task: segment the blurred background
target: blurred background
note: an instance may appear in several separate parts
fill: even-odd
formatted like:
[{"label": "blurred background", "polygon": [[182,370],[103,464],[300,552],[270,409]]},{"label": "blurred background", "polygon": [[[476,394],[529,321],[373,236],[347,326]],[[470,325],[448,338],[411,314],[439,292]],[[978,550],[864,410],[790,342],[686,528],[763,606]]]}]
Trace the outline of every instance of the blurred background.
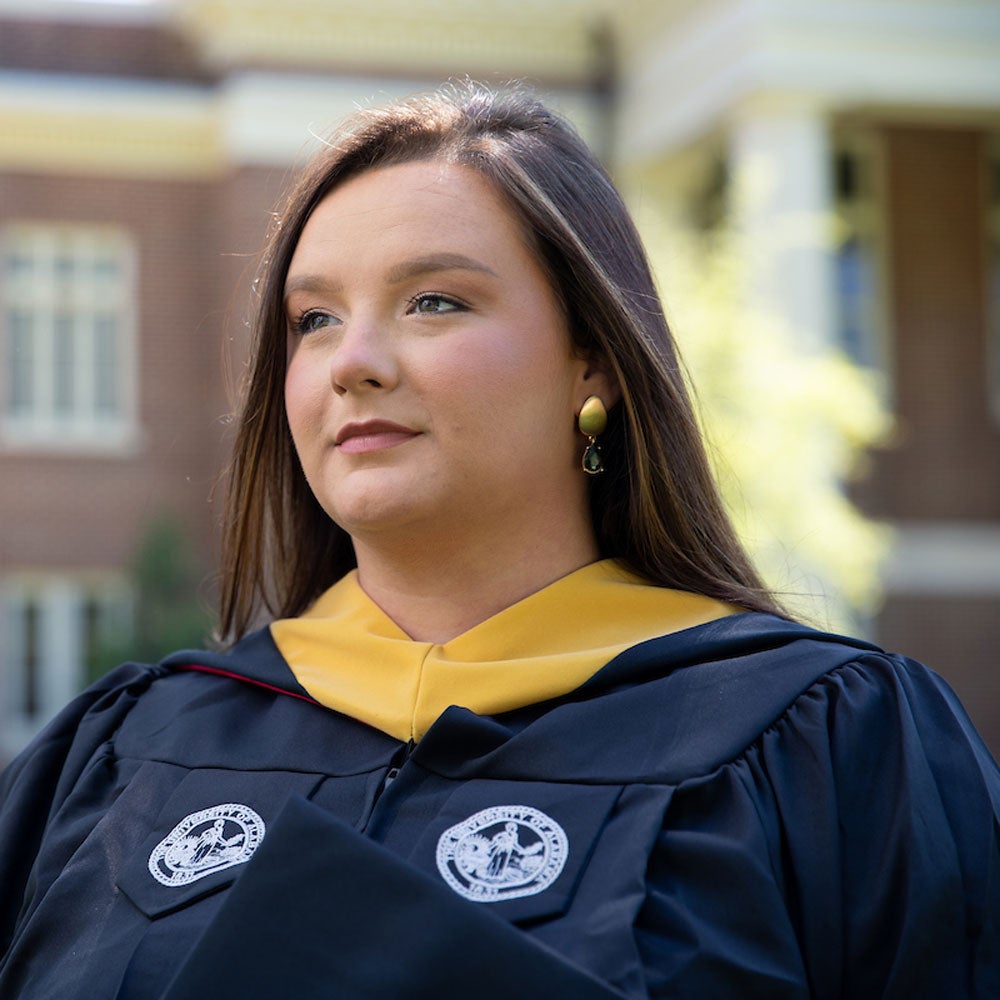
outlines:
[{"label": "blurred background", "polygon": [[0,761],[11,756],[81,686],[122,659],[153,660],[173,648],[210,642],[220,476],[244,361],[255,255],[281,193],[332,124],[349,111],[468,76],[495,84],[524,78],[575,122],[622,187],[643,233],[693,382],[718,473],[739,527],[775,587],[796,612],[817,625],[856,632],[930,663],[957,689],[995,753],[1000,752],[1000,102],[1000,3],[993,0],[513,0],[0,0]]}]

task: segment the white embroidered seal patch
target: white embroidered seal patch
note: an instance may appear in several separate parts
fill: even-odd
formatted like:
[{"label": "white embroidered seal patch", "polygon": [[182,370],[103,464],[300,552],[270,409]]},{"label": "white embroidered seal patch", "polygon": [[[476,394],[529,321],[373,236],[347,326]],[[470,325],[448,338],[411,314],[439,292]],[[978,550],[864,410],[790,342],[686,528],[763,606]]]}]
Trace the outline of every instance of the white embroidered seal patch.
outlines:
[{"label": "white embroidered seal patch", "polygon": [[444,832],[438,840],[436,856],[438,869],[445,881],[464,898],[479,902],[494,902],[532,895],[543,891],[560,875],[568,856],[568,840],[562,827],[547,815],[531,807],[519,805],[501,805],[482,810]]},{"label": "white embroidered seal patch", "polygon": [[149,871],[158,882],[171,887],[185,885],[219,871],[247,862],[259,846],[265,832],[265,823],[255,811],[242,804],[228,802],[187,815],[153,850],[148,861]]}]

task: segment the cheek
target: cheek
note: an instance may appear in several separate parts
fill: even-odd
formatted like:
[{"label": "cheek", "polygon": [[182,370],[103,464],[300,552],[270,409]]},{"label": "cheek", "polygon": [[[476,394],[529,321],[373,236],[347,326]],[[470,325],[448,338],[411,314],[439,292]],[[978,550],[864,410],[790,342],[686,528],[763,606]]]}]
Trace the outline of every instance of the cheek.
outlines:
[{"label": "cheek", "polygon": [[433,367],[425,367],[419,390],[435,423],[445,426],[468,442],[477,441],[484,434],[492,432],[503,434],[511,419],[515,418],[523,375],[504,351],[493,348],[485,350],[477,345],[478,349],[453,351],[439,357]]},{"label": "cheek", "polygon": [[323,395],[319,379],[315,370],[300,361],[297,356],[289,359],[284,385],[285,407],[287,420],[297,447],[301,447],[300,442],[301,432],[309,431],[310,427],[318,429],[315,419],[322,406]]},{"label": "cheek", "polygon": [[440,364],[424,382],[436,421],[444,420],[448,429],[464,447],[477,451],[523,454],[530,452],[549,453],[575,446],[572,387],[564,352],[538,345],[527,348],[524,343],[510,337],[498,340],[488,348],[454,353]]}]

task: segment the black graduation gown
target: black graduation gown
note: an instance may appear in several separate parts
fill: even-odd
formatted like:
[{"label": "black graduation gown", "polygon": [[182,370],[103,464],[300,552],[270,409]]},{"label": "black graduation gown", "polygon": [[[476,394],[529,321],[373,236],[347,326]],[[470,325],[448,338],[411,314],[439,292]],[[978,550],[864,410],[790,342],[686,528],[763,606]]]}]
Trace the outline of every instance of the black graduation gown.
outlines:
[{"label": "black graduation gown", "polygon": [[331,997],[1000,997],[1000,772],[943,680],[910,660],[763,615],[741,614],[634,646],[566,696],[491,718],[455,706],[445,711],[415,748],[314,702],[295,680],[265,629],[223,654],[181,653],[153,666],[121,666],[75,701],[7,771],[0,789],[0,995],[28,999]]}]

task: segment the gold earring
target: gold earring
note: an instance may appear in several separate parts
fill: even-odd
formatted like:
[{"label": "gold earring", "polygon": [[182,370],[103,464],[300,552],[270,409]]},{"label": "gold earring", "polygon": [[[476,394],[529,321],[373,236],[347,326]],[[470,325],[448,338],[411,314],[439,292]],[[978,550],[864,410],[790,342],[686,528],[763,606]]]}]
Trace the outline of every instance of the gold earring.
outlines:
[{"label": "gold earring", "polygon": [[582,457],[582,468],[588,475],[596,475],[604,471],[599,448],[595,438],[607,428],[607,412],[602,400],[597,395],[591,395],[585,400],[578,417],[578,428],[589,440]]}]

